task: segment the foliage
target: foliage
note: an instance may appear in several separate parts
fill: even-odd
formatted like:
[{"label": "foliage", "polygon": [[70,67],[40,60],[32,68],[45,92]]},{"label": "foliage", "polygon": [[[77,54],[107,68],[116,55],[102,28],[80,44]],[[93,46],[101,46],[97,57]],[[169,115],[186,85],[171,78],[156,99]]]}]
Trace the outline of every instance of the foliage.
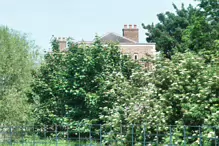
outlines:
[{"label": "foliage", "polygon": [[198,4],[198,10],[195,16],[192,18],[193,22],[190,26],[188,26],[183,35],[184,45],[185,46],[193,51],[197,52],[202,51],[214,51],[218,49],[218,46],[216,49],[217,41],[219,38],[219,31],[218,33],[219,27],[219,18],[218,20],[219,12],[219,8],[218,1],[216,0],[211,0],[207,1],[203,0],[200,0],[200,4]]},{"label": "foliage", "polygon": [[[111,83],[112,88],[107,92],[106,92],[105,96],[112,96],[116,99],[113,108],[106,107],[102,108],[105,114],[100,115],[100,119],[102,119],[106,124],[110,125],[114,128],[113,131],[114,135],[108,135],[107,138],[109,139],[116,138],[121,141],[127,141],[127,139],[131,139],[130,135],[133,124],[138,125],[144,125],[144,124],[149,126],[147,128],[153,131],[155,129],[150,129],[150,126],[154,126],[158,124],[165,124],[165,119],[164,114],[162,111],[162,101],[157,100],[156,97],[157,91],[153,84],[150,83],[150,76],[153,74],[150,72],[146,73],[143,71],[135,71],[131,77],[131,80],[128,81],[124,80],[123,74],[112,74],[116,80]],[[143,127],[138,127],[135,132],[136,132],[135,136],[138,137],[142,131]],[[122,125],[127,126],[123,128],[123,133],[120,133]],[[137,140],[142,140],[142,136],[141,138]]]},{"label": "foliage", "polygon": [[[38,105],[35,112],[38,117],[39,123],[50,124],[71,125],[80,123],[97,123],[111,126],[105,129],[102,129],[105,134],[103,135],[105,144],[109,143],[113,139],[119,140],[115,145],[130,145],[131,133],[135,132],[135,141],[144,141],[142,136],[145,124],[148,134],[161,133],[169,133],[168,125],[177,125],[173,128],[174,132],[172,139],[174,143],[182,145],[184,143],[183,138],[184,125],[216,125],[219,120],[219,116],[218,112],[219,108],[219,71],[218,31],[217,4],[202,0],[196,9],[191,5],[186,9],[183,4],[180,10],[174,5],[176,13],[169,12],[158,14],[159,23],[155,25],[148,25],[143,27],[148,30],[147,37],[147,42],[156,42],[156,48],[162,53],[154,59],[144,60],[154,65],[154,70],[144,70],[130,60],[130,58],[126,58],[120,54],[119,47],[115,44],[109,44],[105,45],[97,38],[94,44],[89,46],[73,43],[69,43],[68,51],[64,52],[60,52],[56,40],[52,42],[53,52],[46,55],[45,60],[40,69],[35,72],[35,81],[33,85],[34,92],[32,100]],[[153,136],[147,137],[149,141],[159,141],[162,143],[167,143],[171,140],[167,135],[160,138]],[[186,134],[197,138],[199,129],[192,127],[188,127]],[[193,138],[186,141],[189,144],[196,145],[201,141],[196,138]],[[211,130],[203,129],[202,134],[207,137],[209,133],[214,133],[216,137],[219,134]],[[205,141],[205,145],[210,145],[210,141]],[[83,127],[85,131],[90,129]],[[141,145],[141,143],[136,143],[136,145]],[[125,126],[121,128],[121,124]]]},{"label": "foliage", "polygon": [[[216,125],[219,120],[219,113],[218,115],[219,107],[219,81],[218,74],[219,66],[218,61],[211,64],[206,64],[204,59],[201,56],[191,52],[184,53],[176,53],[171,60],[161,56],[155,63],[155,70],[152,72],[140,72],[138,71],[132,74],[130,81],[125,81],[120,77],[111,84],[116,85],[109,92],[110,96],[114,96],[117,97],[113,107],[111,108],[106,107],[102,109],[109,114],[101,115],[101,118],[108,124],[113,125],[113,127],[118,127],[122,124],[129,125],[135,124],[136,125],[147,125],[147,132],[151,133],[155,133],[156,129],[155,125],[159,125],[159,133],[163,133],[168,132],[165,125],[177,125],[179,129],[179,135],[182,134],[182,128],[180,131],[180,125]],[[111,135],[114,137],[120,137],[124,139],[128,138],[130,130],[126,129],[127,131],[121,135]],[[136,129],[135,134],[141,140],[142,127]],[[114,132],[119,133],[120,128],[114,128]],[[191,135],[195,133],[195,130],[190,129],[189,131]],[[175,140],[180,140],[179,138]],[[182,140],[177,142],[182,142]]]},{"label": "foliage", "polygon": [[91,142],[87,141],[80,141],[82,142],[75,141],[59,140],[55,141],[57,140],[41,140],[35,139],[33,143],[33,139],[30,138],[22,142],[18,141],[20,142],[5,143],[1,143],[1,146],[8,146],[12,145],[15,146],[20,146],[24,145],[28,146],[37,145],[52,146],[67,146],[71,145],[72,146],[87,145],[92,144],[94,146],[99,146],[100,144],[94,141]]},{"label": "foliage", "polygon": [[93,45],[87,46],[84,44],[69,43],[69,47],[67,51],[60,53],[58,43],[55,39],[52,43],[53,51],[45,56],[45,62],[41,66],[39,70],[34,73],[35,81],[33,85],[33,90],[34,92],[32,100],[38,105],[35,112],[39,119],[39,122],[46,124],[56,123],[57,124],[73,124],[79,121],[95,120],[101,111],[99,107],[111,107],[113,104],[115,99],[110,96],[104,96],[106,90],[112,88],[107,85],[116,79],[110,74],[117,73],[122,73],[127,80],[132,73],[132,69],[139,69],[138,65],[121,55],[118,46],[114,44],[103,45],[97,37],[95,42]]},{"label": "foliage", "polygon": [[[81,127],[74,129],[77,132],[85,133],[92,129],[88,126],[82,126],[97,123],[107,127],[102,129],[104,142],[107,144],[112,140],[116,140],[116,145],[130,145],[130,141],[134,132],[136,145],[141,145],[144,139],[143,134],[147,129],[147,134],[162,133],[168,133],[170,130],[167,125],[177,125],[172,129],[174,132],[172,139],[175,144],[183,145],[183,139],[184,125],[190,125],[186,130],[186,135],[190,135],[194,137],[186,140],[187,144],[198,145],[201,139],[193,138],[200,135],[200,127],[193,128],[197,125],[217,125],[219,120],[219,43],[218,2],[215,0],[200,0],[197,8],[190,5],[187,9],[183,4],[180,10],[174,5],[176,13],[167,12],[158,14],[159,23],[155,25],[143,25],[148,32],[146,34],[148,42],[156,42],[156,49],[162,53],[154,59],[145,59],[149,64],[153,64],[154,70],[145,70],[138,64],[120,53],[120,49],[117,44],[103,44],[98,37],[92,45],[72,43],[69,39],[67,50],[61,52],[57,40],[52,40],[52,52],[46,54],[42,63],[39,68],[35,69],[32,73],[34,80],[32,80],[31,72],[33,65],[33,57],[30,53],[32,46],[25,36],[7,28],[3,27],[0,28],[0,57],[2,60],[0,63],[0,124],[22,124],[29,121],[32,107],[30,103],[34,104],[34,114],[37,120],[36,124],[45,124],[49,125],[54,124],[65,126],[80,125]],[[152,142],[159,141],[162,143],[169,143],[170,139],[169,135],[160,138],[153,136],[148,136],[147,140]],[[202,128],[202,133],[205,138],[212,134],[215,136],[219,136],[215,129]],[[204,145],[211,145],[212,141],[206,140]],[[97,128],[93,128],[96,132],[100,133]],[[27,102],[27,94],[29,98]]]},{"label": "foliage", "polygon": [[32,43],[28,40],[26,35],[21,34],[18,32],[10,29],[4,26],[0,26],[0,59],[1,57],[0,66],[0,121],[1,125],[7,124],[8,125],[13,124],[13,125],[25,123],[31,121],[30,117],[30,111],[31,105],[27,103],[27,98],[26,94],[31,92],[30,84],[32,81],[31,70],[32,72],[33,62],[31,52],[34,47]]},{"label": "foliage", "polygon": [[[178,124],[193,125],[198,125],[207,124],[214,125],[218,118],[216,112],[218,109],[218,95],[219,88],[218,71],[218,62],[211,64],[206,64],[204,59],[199,55],[189,52],[186,53],[182,54],[179,53],[173,56],[172,60],[164,59],[158,60],[158,63],[156,65],[156,70],[154,75],[155,79],[155,85],[158,91],[158,98],[163,101],[166,107],[171,107],[171,113],[168,114],[169,118],[168,123],[171,124]],[[208,118],[211,114],[216,115]]]},{"label": "foliage", "polygon": [[217,0],[196,0],[201,2],[198,5],[197,10],[198,10],[196,14],[193,18],[193,23],[185,30],[183,38],[184,42],[184,45],[188,47],[190,49],[196,52],[207,52],[207,55],[209,55],[209,51],[213,53],[210,54],[214,54],[217,53],[218,49],[219,29],[219,5]]},{"label": "foliage", "polygon": [[191,4],[187,9],[182,3],[181,9],[177,8],[177,7],[174,3],[173,5],[175,12],[176,13],[170,12],[161,13],[157,15],[159,21],[160,22],[156,24],[146,25],[142,24],[144,29],[146,29],[146,33],[147,39],[146,37],[147,42],[155,42],[157,51],[164,53],[166,57],[171,58],[171,55],[175,54],[174,53],[174,51],[178,51],[182,52],[186,51],[181,47],[183,33],[187,27],[191,25],[193,22],[193,17],[197,11]]},{"label": "foliage", "polygon": [[217,39],[218,41],[219,35],[218,31],[219,29],[219,9],[217,0],[199,0],[200,2],[196,8],[190,5],[186,9],[183,4],[181,9],[179,9],[174,5],[173,5],[177,13],[166,12],[165,14],[161,13],[157,15],[158,17],[159,23],[145,26],[143,23],[143,27],[147,30],[146,36],[148,42],[155,42],[157,46],[157,50],[164,54],[167,58],[171,58],[174,53],[178,51],[183,53],[187,50],[198,52],[202,51],[213,51],[219,48],[215,48]]}]

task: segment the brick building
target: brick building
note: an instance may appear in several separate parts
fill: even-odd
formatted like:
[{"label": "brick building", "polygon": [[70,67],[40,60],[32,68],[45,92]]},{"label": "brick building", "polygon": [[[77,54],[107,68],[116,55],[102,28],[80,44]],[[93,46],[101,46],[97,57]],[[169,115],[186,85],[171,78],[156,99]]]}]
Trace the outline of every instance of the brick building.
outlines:
[{"label": "brick building", "polygon": [[[126,26],[128,25],[124,25],[124,27],[122,30],[122,35],[117,34],[113,32],[108,33],[101,37],[101,41],[106,42],[115,42],[119,43],[119,45],[123,54],[128,55],[134,60],[138,60],[147,56],[149,56],[154,57],[156,53],[155,44],[156,43],[140,43],[139,40],[139,30],[137,27],[137,25],[132,25]],[[58,38],[60,46],[60,49],[63,50],[66,48],[66,39],[64,38]],[[90,44],[94,43],[92,42],[94,41],[83,41],[83,43]]]}]

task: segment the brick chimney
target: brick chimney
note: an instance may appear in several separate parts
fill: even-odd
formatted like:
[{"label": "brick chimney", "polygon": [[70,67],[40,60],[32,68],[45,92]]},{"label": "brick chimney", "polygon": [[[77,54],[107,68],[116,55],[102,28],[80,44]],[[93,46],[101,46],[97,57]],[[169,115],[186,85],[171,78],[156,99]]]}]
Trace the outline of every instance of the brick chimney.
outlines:
[{"label": "brick chimney", "polygon": [[139,31],[137,27],[137,25],[132,25],[134,26],[131,25],[130,24],[128,29],[127,25],[124,25],[123,32],[123,36],[137,42],[139,42]]},{"label": "brick chimney", "polygon": [[59,47],[60,51],[64,51],[65,50],[67,45],[66,46],[67,40],[67,38],[65,37],[58,37],[57,40],[59,43]]}]

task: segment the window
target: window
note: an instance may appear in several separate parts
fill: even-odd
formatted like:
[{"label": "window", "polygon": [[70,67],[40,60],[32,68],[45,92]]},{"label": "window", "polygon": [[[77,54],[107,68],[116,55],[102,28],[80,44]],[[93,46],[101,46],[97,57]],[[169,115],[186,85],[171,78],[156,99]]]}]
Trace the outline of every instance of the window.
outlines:
[{"label": "window", "polygon": [[134,60],[138,60],[138,54],[134,54]]}]

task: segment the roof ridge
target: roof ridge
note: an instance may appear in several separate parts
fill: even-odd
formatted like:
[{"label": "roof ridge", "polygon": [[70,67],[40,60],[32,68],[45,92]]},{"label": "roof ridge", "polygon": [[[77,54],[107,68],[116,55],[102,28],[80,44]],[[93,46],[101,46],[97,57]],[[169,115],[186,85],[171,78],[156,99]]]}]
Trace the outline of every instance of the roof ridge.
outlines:
[{"label": "roof ridge", "polygon": [[120,37],[129,41],[134,42],[132,43],[137,43],[137,42],[133,40],[126,37],[122,36],[121,35],[114,32],[111,32],[111,33]]},{"label": "roof ridge", "polygon": [[[99,37],[102,38],[110,34],[111,33],[113,32],[108,32],[103,35]],[[93,43],[95,41],[95,37],[92,41]]]},{"label": "roof ridge", "polygon": [[[108,32],[104,34],[105,35],[100,36],[100,40],[101,39],[110,34],[112,34],[123,39],[127,40],[127,41],[135,44],[139,43],[133,40],[123,36],[117,33],[113,32]],[[94,38],[92,41],[88,41],[90,42],[94,42],[95,40]]]}]

